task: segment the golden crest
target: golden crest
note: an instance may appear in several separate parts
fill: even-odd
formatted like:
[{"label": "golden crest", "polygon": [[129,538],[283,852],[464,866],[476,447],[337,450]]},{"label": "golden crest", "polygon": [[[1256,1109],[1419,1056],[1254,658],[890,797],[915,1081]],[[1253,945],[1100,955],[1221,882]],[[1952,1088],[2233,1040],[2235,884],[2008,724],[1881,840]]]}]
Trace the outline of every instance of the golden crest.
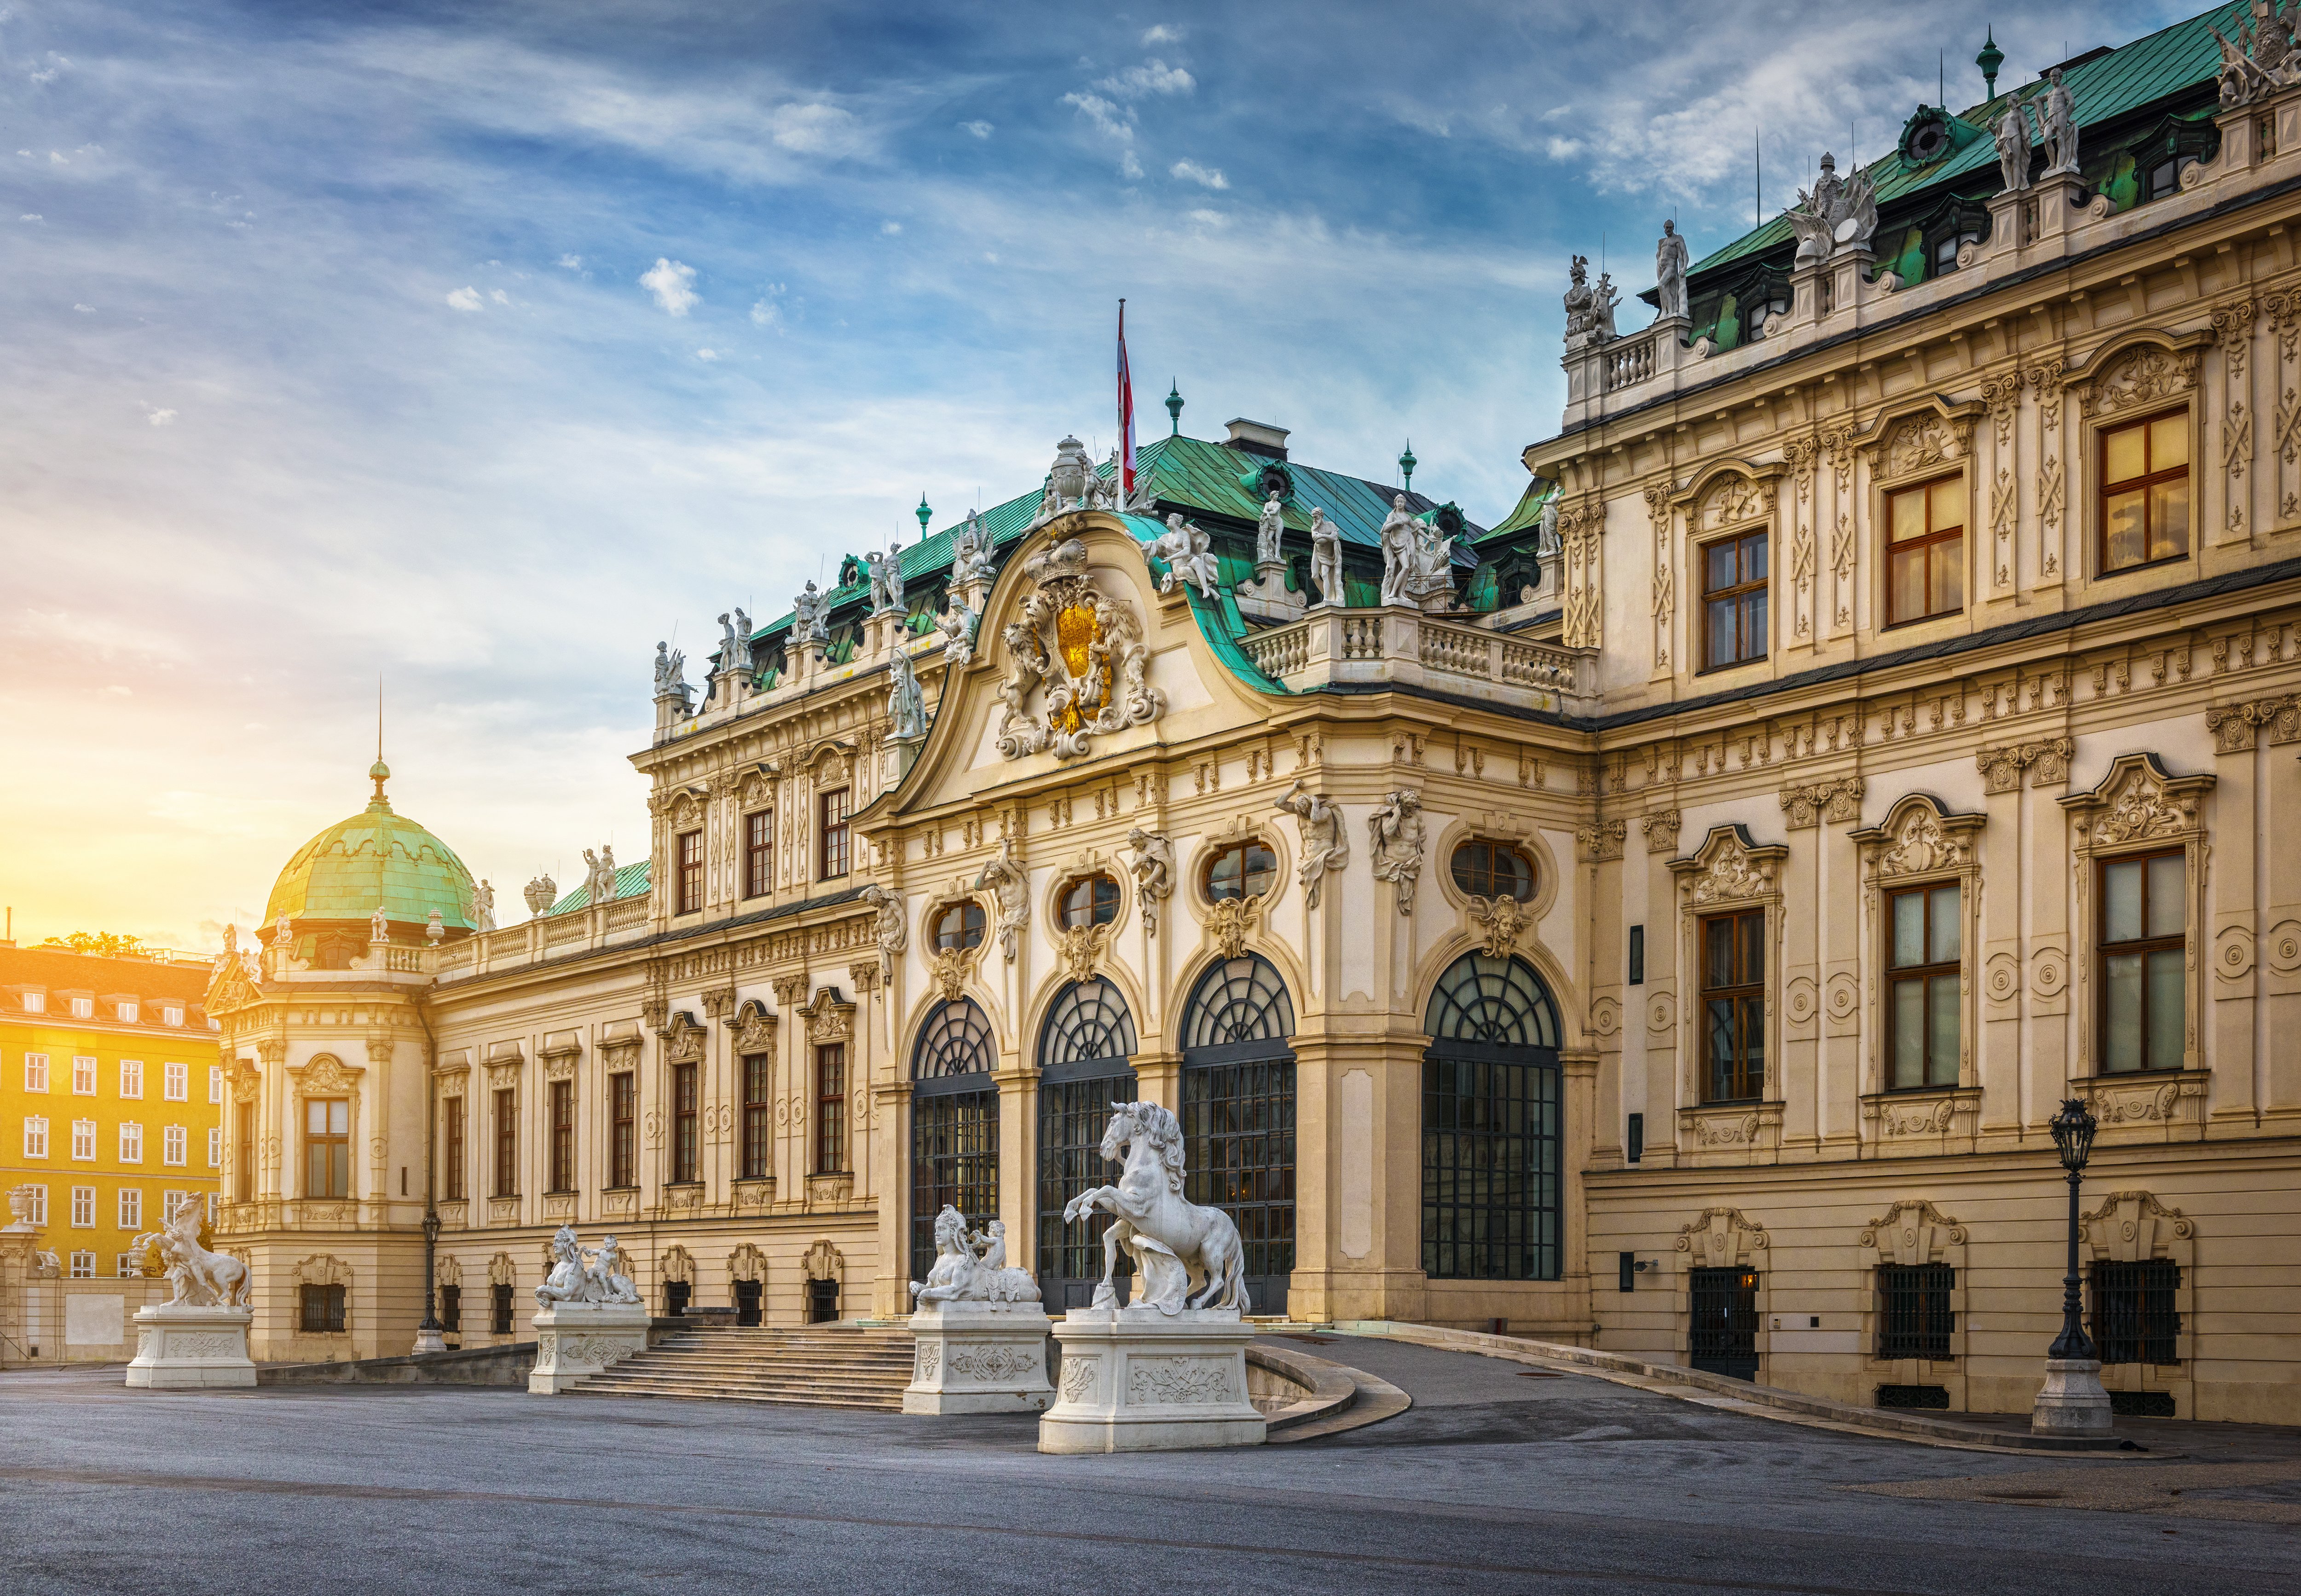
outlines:
[{"label": "golden crest", "polygon": [[1072,603],[1060,609],[1054,617],[1058,650],[1069,677],[1078,686],[1060,714],[1061,730],[1075,733],[1087,719],[1081,708],[1097,706],[1107,698],[1109,666],[1102,648],[1102,628],[1097,606],[1091,603]]}]

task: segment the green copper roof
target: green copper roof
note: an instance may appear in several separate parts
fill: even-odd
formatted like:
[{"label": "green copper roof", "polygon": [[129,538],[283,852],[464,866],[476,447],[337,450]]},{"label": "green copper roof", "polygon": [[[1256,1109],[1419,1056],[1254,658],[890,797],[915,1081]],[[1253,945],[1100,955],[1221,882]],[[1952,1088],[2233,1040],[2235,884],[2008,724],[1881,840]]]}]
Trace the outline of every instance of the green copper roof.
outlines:
[{"label": "green copper roof", "polygon": [[1481,540],[1497,539],[1507,534],[1524,531],[1539,525],[1544,506],[1557,492],[1557,484],[1537,476],[1531,480],[1517,506],[1482,537]]},{"label": "green copper roof", "polygon": [[[614,901],[647,894],[650,886],[650,860],[642,860],[637,863],[617,867]],[[588,884],[568,892],[548,908],[545,914],[554,915],[590,907],[590,897]]]},{"label": "green copper roof", "polygon": [[284,914],[295,920],[367,921],[381,904],[392,923],[422,926],[437,909],[445,926],[454,931],[476,929],[469,913],[474,888],[472,875],[454,852],[416,822],[396,814],[381,793],[382,779],[377,778],[378,792],[366,809],[322,831],[297,851],[277,878],[264,913],[267,924]]},{"label": "green copper roof", "polygon": [[[1268,693],[1286,694],[1292,690],[1263,673],[1247,655],[1241,643],[1248,630],[1229,591],[1218,589],[1217,597],[1210,599],[1187,582],[1184,587],[1194,619],[1210,648],[1226,667],[1243,681]],[[1119,518],[1140,544],[1148,545],[1167,531],[1162,522],[1138,514],[1125,514]],[[1152,575],[1163,579],[1169,569],[1164,562],[1149,561]]]}]

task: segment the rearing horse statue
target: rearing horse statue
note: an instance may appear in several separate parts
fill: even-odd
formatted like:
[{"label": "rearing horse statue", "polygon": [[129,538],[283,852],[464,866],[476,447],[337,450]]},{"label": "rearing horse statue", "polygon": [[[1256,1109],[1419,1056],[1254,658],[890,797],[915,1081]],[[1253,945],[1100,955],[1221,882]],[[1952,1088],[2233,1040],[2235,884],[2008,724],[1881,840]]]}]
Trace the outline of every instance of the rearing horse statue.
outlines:
[{"label": "rearing horse statue", "polygon": [[[1117,1306],[1114,1277],[1119,1248],[1124,1245],[1134,1259],[1139,1282],[1135,1305],[1151,1305],[1170,1316],[1187,1308],[1249,1309],[1242,1241],[1234,1222],[1222,1209],[1192,1204],[1183,1197],[1184,1160],[1181,1128],[1171,1111],[1151,1103],[1115,1104],[1100,1149],[1103,1158],[1125,1165],[1117,1184],[1094,1188],[1069,1200],[1063,1213],[1067,1223],[1099,1209],[1114,1216],[1104,1235],[1105,1273],[1092,1302],[1098,1308]],[[1196,1282],[1204,1283],[1194,1298],[1188,1295]]]}]

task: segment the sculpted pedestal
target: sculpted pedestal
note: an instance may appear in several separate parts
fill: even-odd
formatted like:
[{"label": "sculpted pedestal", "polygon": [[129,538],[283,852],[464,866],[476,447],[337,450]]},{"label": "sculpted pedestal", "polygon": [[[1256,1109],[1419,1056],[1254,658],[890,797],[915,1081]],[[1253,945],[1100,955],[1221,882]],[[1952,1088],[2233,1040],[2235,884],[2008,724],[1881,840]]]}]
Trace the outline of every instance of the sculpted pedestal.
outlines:
[{"label": "sculpted pedestal", "polygon": [[138,1339],[138,1351],[125,1371],[127,1387],[162,1390],[255,1387],[256,1372],[248,1352],[248,1336],[253,1310],[244,1307],[172,1303],[143,1308],[133,1316]]},{"label": "sculpted pedestal", "polygon": [[1052,1328],[1063,1349],[1058,1400],[1041,1416],[1038,1450],[1050,1454],[1260,1445],[1266,1439],[1266,1421],[1248,1400],[1244,1349],[1255,1333],[1234,1309],[1186,1309],[1170,1316],[1150,1307],[1073,1309]]},{"label": "sculpted pedestal", "polygon": [[2113,1418],[2110,1399],[2099,1378],[2100,1363],[2096,1360],[2048,1358],[2046,1379],[2033,1403],[2032,1433],[2061,1435],[2107,1435],[2113,1431]]},{"label": "sculpted pedestal", "polygon": [[537,1313],[531,1321],[536,1332],[537,1357],[529,1376],[530,1394],[555,1394],[570,1390],[576,1383],[600,1371],[622,1358],[645,1349],[650,1315],[640,1304],[563,1302]]},{"label": "sculpted pedestal", "polygon": [[903,1392],[903,1411],[911,1415],[1042,1411],[1053,1401],[1053,1390],[1048,1380],[1045,1341],[1050,1321],[1035,1302],[990,1302],[958,1300],[925,1305],[912,1315],[908,1324],[916,1341],[914,1379]]}]

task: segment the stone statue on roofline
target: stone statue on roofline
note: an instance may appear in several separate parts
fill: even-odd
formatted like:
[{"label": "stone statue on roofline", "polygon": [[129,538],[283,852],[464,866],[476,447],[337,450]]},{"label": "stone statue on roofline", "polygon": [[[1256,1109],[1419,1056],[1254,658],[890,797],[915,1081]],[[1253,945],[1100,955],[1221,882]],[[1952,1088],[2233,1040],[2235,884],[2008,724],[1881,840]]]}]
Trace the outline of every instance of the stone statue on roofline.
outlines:
[{"label": "stone statue on roofline", "polygon": [[907,740],[924,736],[926,730],[926,714],[923,692],[909,651],[899,644],[891,652],[888,693],[889,740]]},{"label": "stone statue on roofline", "polygon": [[2252,25],[2239,25],[2234,43],[2209,23],[2206,27],[2221,48],[2218,97],[2224,109],[2242,105],[2301,81],[2301,44],[2297,44],[2296,30],[2301,20],[2290,5],[2280,12],[2256,0]]},{"label": "stone statue on roofline", "polygon": [[943,658],[947,665],[964,666],[972,661],[979,616],[954,590],[948,596],[950,607],[946,613],[934,618],[935,629],[945,639]]},{"label": "stone statue on roofline", "polygon": [[2079,135],[2075,121],[2072,95],[2063,85],[2062,71],[2058,66],[2048,72],[2048,88],[2028,102],[2032,115],[2037,119],[2040,143],[2046,147],[2047,164],[2044,177],[2079,176]]},{"label": "stone statue on roofline", "polygon": [[547,913],[556,900],[557,890],[556,882],[548,873],[532,878],[523,890],[523,896],[531,915],[540,916]]},{"label": "stone statue on roofline", "polygon": [[474,889],[472,907],[472,917],[475,929],[481,933],[497,930],[495,915],[495,893],[490,882],[482,878]]},{"label": "stone statue on roofline", "polygon": [[865,556],[865,564],[868,574],[870,597],[870,613],[874,616],[903,612],[904,606],[904,582],[899,565],[900,542],[891,541],[887,552],[873,551]]},{"label": "stone statue on roofline", "polygon": [[1857,171],[1851,179],[1840,179],[1833,155],[1825,151],[1820,162],[1820,174],[1811,192],[1800,189],[1798,203],[1784,213],[1799,240],[1795,260],[1798,266],[1820,263],[1839,251],[1867,250],[1874,235],[1878,221],[1874,185],[1869,176]]},{"label": "stone statue on roofline", "polygon": [[1281,563],[1283,556],[1283,512],[1279,489],[1272,489],[1259,513],[1257,531],[1257,567]]},{"label": "stone statue on roofline", "polygon": [[1666,220],[1662,234],[1657,244],[1657,294],[1659,320],[1689,318],[1686,276],[1689,261],[1689,251],[1684,237],[1676,232],[1674,221]]},{"label": "stone statue on roofline", "polygon": [[683,680],[684,656],[682,652],[669,650],[666,642],[659,640],[657,655],[655,661],[655,697],[676,696],[684,699],[690,690]]},{"label": "stone statue on roofline", "polygon": [[1312,507],[1309,531],[1311,545],[1310,576],[1321,605],[1342,605],[1346,603],[1339,531],[1335,523],[1327,519],[1323,507]]},{"label": "stone statue on roofline", "polygon": [[791,632],[791,642],[801,647],[828,648],[827,598],[817,591],[815,582],[809,579],[801,593],[792,599],[793,616]]},{"label": "stone statue on roofline", "polygon": [[1440,539],[1430,526],[1412,514],[1402,493],[1393,496],[1393,506],[1377,535],[1385,564],[1381,603],[1419,607],[1426,599],[1442,592],[1451,595],[1454,588],[1452,569],[1452,537]]},{"label": "stone statue on roofline", "polygon": [[950,579],[951,585],[957,586],[978,580],[986,580],[992,574],[990,539],[981,524],[979,513],[971,512],[956,539]]},{"label": "stone statue on roofline", "polygon": [[1203,597],[1212,601],[1218,577],[1218,563],[1211,549],[1211,538],[1193,522],[1186,522],[1178,511],[1167,516],[1167,531],[1143,547],[1146,561],[1163,561],[1170,568],[1160,582],[1160,592],[1171,591],[1178,581],[1198,588]]},{"label": "stone statue on roofline", "polygon": [[1587,257],[1577,255],[1570,257],[1569,288],[1563,298],[1567,314],[1566,340],[1569,352],[1614,338],[1613,308],[1617,302],[1609,278],[1602,273],[1594,288],[1588,280]]}]

